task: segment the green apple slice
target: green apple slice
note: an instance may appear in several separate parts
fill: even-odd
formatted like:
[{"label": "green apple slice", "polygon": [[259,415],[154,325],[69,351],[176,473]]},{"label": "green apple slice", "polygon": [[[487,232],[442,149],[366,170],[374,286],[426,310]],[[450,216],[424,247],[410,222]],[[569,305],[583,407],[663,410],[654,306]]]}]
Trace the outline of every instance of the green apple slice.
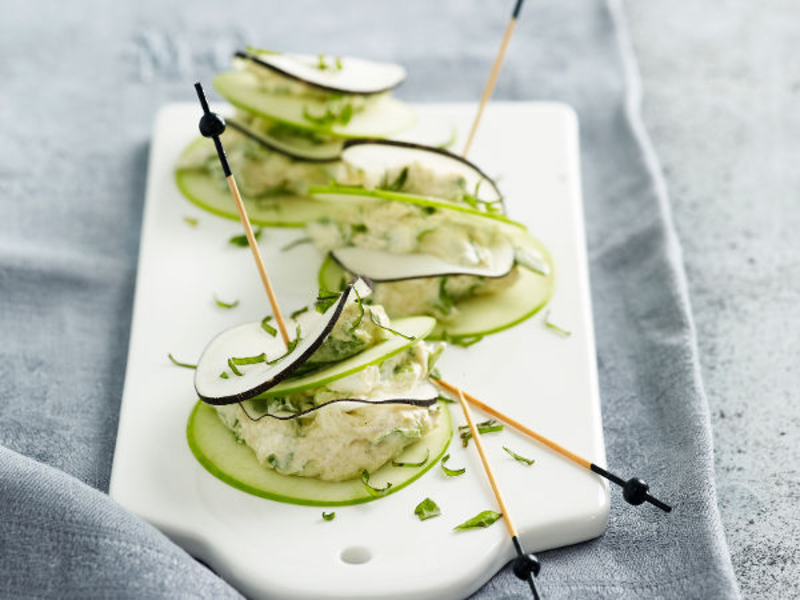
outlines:
[{"label": "green apple slice", "polygon": [[522,231],[526,230],[526,226],[499,213],[493,213],[479,210],[465,203],[459,203],[439,198],[379,189],[367,189],[362,187],[337,184],[325,186],[311,186],[308,190],[309,195],[315,199],[332,203],[355,204],[377,200],[403,202],[432,209],[450,210],[455,215],[459,215],[463,217],[478,217],[491,220],[503,226]]},{"label": "green apple slice", "polygon": [[[214,408],[202,402],[197,402],[190,416],[187,427],[187,436],[189,447],[196,458],[207,471],[222,481],[246,493],[281,502],[312,506],[344,506],[365,503],[377,499],[359,480],[332,482],[280,474],[259,464],[253,451],[245,445],[237,442],[233,433],[221,422]],[[436,428],[414,444],[408,447],[396,461],[412,463],[427,455],[430,459],[419,467],[396,467],[390,462],[370,475],[370,485],[380,489],[391,483],[391,488],[383,495],[389,495],[407,486],[419,478],[439,461],[448,448],[452,435],[452,427],[450,415],[446,405],[439,403],[441,412]]]}]

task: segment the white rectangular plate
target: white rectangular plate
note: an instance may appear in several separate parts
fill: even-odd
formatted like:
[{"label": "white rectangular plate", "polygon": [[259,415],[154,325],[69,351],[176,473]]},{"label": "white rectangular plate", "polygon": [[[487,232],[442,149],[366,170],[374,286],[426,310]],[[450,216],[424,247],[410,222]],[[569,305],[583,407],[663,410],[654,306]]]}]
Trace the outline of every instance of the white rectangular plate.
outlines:
[{"label": "white rectangular plate", "polygon": [[[503,522],[486,529],[455,533],[452,527],[483,510],[497,508],[473,446],[464,449],[456,438],[451,446],[449,467],[467,466],[466,475],[448,480],[437,466],[410,487],[372,503],[336,509],[335,521],[322,521],[320,508],[283,504],[248,495],[214,478],[197,463],[188,447],[184,428],[195,401],[191,371],[170,365],[166,353],[194,363],[207,342],[222,329],[261,318],[270,311],[249,252],[227,244],[228,237],[241,233],[241,224],[208,214],[183,199],[174,184],[173,167],[180,152],[197,134],[199,108],[193,103],[166,106],[157,117],[151,152],[131,339],[110,493],[115,500],[160,529],[251,597],[287,598],[462,598],[475,591],[513,555]],[[593,462],[605,464],[583,225],[576,114],[567,106],[551,103],[497,103],[487,108],[470,158],[500,181],[511,217],[524,223],[551,249],[557,272],[557,289],[551,304],[552,320],[573,332],[565,339],[544,327],[541,315],[469,348],[448,348],[439,366],[445,378]],[[606,527],[609,503],[607,486],[598,478],[509,429],[484,437],[492,464],[526,548],[537,551],[580,542],[600,535]],[[265,230],[260,245],[283,307],[305,306],[316,294],[316,273],[322,257],[308,244],[283,253],[278,249],[303,235],[302,230]],[[422,122],[452,123],[457,129],[459,147],[475,113],[474,104],[427,104],[417,106]],[[412,512],[424,497],[433,498],[443,511],[441,517],[421,522]],[[537,460],[530,468],[508,457],[502,445]],[[240,307],[230,311],[215,306],[214,294],[225,300],[240,299]],[[341,560],[344,551],[369,560],[358,565]],[[456,405],[451,410],[457,425],[465,422]],[[199,219],[197,227],[186,225],[185,215]],[[547,577],[546,561],[540,577]]]}]

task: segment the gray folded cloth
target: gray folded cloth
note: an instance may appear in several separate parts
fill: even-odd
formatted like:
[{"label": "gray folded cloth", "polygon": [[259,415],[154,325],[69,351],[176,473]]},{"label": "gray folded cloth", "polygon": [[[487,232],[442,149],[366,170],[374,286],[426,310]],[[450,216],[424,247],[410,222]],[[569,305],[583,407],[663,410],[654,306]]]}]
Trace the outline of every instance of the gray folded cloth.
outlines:
[{"label": "gray folded cloth", "polygon": [[[191,83],[224,68],[232,51],[248,42],[280,49],[362,55],[403,62],[410,70],[400,95],[413,100],[474,100],[479,97],[513,3],[472,0],[340,3],[301,1],[291,3],[230,1],[103,3],[78,0],[67,5],[56,1],[13,2],[0,23],[0,80],[2,84],[0,163],[0,332],[0,597],[226,597],[237,593],[147,524],[122,509],[99,490],[107,490],[126,358],[149,134],[155,110],[167,101],[193,99]],[[612,489],[612,515],[607,534],[591,542],[543,554],[539,585],[544,597],[721,598],[739,595],[716,508],[708,411],[699,374],[693,329],[680,253],[659,168],[639,118],[637,74],[617,2],[531,1],[523,12],[496,90],[495,98],[563,100],[577,108],[580,120],[588,243],[609,469],[628,477],[638,473],[653,483],[653,492],[676,506],[668,516],[647,505],[633,509]],[[528,590],[505,569],[475,595],[479,597],[528,597]]]}]

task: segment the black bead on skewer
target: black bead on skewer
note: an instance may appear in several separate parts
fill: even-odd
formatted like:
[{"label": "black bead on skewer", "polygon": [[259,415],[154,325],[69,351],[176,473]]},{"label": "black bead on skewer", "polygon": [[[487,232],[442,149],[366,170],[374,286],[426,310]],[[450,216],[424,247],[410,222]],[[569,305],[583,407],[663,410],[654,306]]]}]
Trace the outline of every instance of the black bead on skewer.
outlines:
[{"label": "black bead on skewer", "polygon": [[632,478],[626,481],[619,477],[592,463],[591,470],[621,487],[623,491],[623,498],[630,504],[636,506],[648,502],[667,513],[672,512],[672,507],[649,494],[649,486],[642,478]]},{"label": "black bead on skewer", "polygon": [[225,120],[218,114],[211,111],[203,89],[201,83],[197,82],[194,85],[198,98],[204,113],[199,122],[199,128],[200,132],[204,137],[213,139],[219,159],[223,169],[224,175],[227,178],[232,174],[220,137],[226,128]]},{"label": "black bead on skewer", "polygon": [[522,545],[517,536],[513,536],[512,539],[517,555],[512,564],[512,570],[515,576],[520,579],[529,583],[534,600],[541,600],[536,587],[534,578],[538,576],[541,566],[537,557],[531,553],[526,553]]}]

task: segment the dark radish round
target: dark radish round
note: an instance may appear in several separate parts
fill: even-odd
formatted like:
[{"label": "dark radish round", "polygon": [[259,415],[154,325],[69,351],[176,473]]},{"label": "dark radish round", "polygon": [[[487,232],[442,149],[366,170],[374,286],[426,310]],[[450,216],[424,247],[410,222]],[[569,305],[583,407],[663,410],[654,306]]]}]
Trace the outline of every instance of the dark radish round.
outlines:
[{"label": "dark radish round", "polygon": [[482,203],[497,203],[502,210],[503,197],[493,179],[470,161],[445,149],[399,140],[369,139],[354,139],[346,141],[341,154],[341,159],[358,169],[373,173],[380,173],[392,169],[400,169],[413,163],[417,162],[438,174],[449,175],[456,174],[464,178],[466,192],[475,196]]},{"label": "dark radish round", "polygon": [[[298,323],[301,338],[288,353],[282,339],[278,336],[272,336],[257,323],[244,324],[222,332],[213,339],[204,350],[198,362],[194,382],[196,392],[203,402],[214,405],[223,405],[243,401],[265,392],[287,378],[309,358],[322,344],[337,322],[347,301],[358,294],[362,296],[369,293],[369,289],[361,279],[348,284],[336,302],[322,314],[311,311],[301,314],[297,320],[287,320],[287,328],[296,332]],[[229,359],[260,356],[263,352],[267,359],[239,368],[241,375],[230,372],[226,378],[219,376],[230,369]],[[273,364],[268,363],[279,357],[283,358]]]},{"label": "dark radish round", "polygon": [[515,266],[515,251],[513,246],[507,239],[502,239],[489,249],[491,258],[489,264],[481,266],[466,266],[446,261],[438,257],[420,253],[396,254],[386,251],[353,246],[335,249],[330,252],[330,256],[346,271],[369,279],[375,282],[388,282],[437,277],[464,275],[492,278],[499,278],[508,275]]},{"label": "dark radish round", "polygon": [[354,57],[316,56],[295,54],[240,52],[235,53],[237,58],[248,60],[283,76],[325,91],[354,95],[372,95],[390,91],[402,83],[406,76],[406,71],[402,66],[391,63],[382,63]]}]

